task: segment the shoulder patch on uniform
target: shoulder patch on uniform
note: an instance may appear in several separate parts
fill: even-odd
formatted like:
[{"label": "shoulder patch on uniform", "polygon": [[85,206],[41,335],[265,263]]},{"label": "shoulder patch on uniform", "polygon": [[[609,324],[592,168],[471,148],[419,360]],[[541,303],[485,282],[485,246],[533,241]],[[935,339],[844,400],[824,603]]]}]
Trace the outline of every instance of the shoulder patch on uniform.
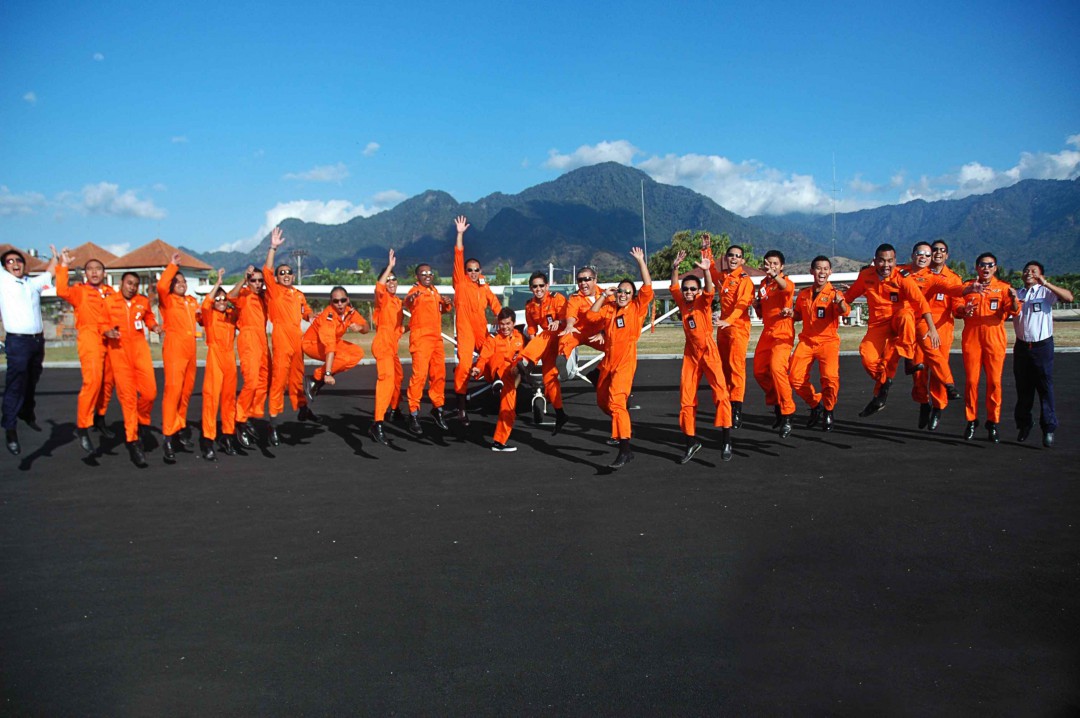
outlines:
[{"label": "shoulder patch on uniform", "polygon": [[900,275],[906,277],[910,276],[910,271],[906,269],[900,269],[899,271],[898,269]]}]

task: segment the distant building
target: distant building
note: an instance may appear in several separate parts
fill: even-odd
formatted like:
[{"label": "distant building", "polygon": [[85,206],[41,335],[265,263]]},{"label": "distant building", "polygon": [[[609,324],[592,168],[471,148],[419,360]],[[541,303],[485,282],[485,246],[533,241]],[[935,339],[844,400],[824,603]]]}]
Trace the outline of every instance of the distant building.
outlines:
[{"label": "distant building", "polygon": [[13,249],[20,252],[26,260],[27,264],[26,270],[29,275],[36,275],[45,272],[48,264],[48,260],[43,260],[38,257],[35,250],[22,249],[8,243],[4,243],[0,245],[0,254]]},{"label": "distant building", "polygon": [[121,256],[105,262],[106,274],[106,282],[115,288],[119,288],[122,276],[126,272],[136,272],[140,277],[141,291],[149,294],[169,263],[173,254],[179,252],[181,257],[180,270],[188,280],[190,293],[197,291],[197,285],[203,285],[206,291],[213,268],[206,263],[159,239],[155,240]]},{"label": "distant building", "polygon": [[106,265],[111,261],[117,259],[117,255],[92,242],[87,242],[72,249],[67,250],[73,259],[70,265],[71,269],[82,269],[89,260],[96,259]]}]

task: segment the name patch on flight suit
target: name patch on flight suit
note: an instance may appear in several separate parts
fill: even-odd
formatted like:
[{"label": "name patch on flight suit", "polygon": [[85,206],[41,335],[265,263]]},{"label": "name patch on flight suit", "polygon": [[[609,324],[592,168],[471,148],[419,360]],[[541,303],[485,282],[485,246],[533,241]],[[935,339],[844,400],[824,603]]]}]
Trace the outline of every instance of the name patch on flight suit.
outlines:
[{"label": "name patch on flight suit", "polygon": [[546,317],[548,323],[550,324],[553,320],[553,316],[549,314]]},{"label": "name patch on flight suit", "polygon": [[991,311],[995,311],[997,310],[999,305],[999,301],[995,299],[991,299],[993,300],[990,300],[990,309]]},{"label": "name patch on flight suit", "polygon": [[1042,308],[1041,302],[1037,302],[1032,304],[1032,311],[1035,312],[1041,312],[1042,310],[1041,306]]},{"label": "name patch on flight suit", "polygon": [[688,317],[687,319],[687,323],[688,327],[692,330],[696,329],[696,323],[693,317]]},{"label": "name patch on flight suit", "polygon": [[817,307],[816,312],[817,318],[820,319],[824,319],[825,317],[825,308],[823,307]]},{"label": "name patch on flight suit", "polygon": [[939,293],[935,294],[936,301],[944,301],[945,297],[944,293]]},{"label": "name patch on flight suit", "polygon": [[617,328],[624,328],[625,324],[624,316],[620,315],[616,319],[615,324]]},{"label": "name patch on flight suit", "polygon": [[896,292],[891,292],[890,295],[890,301],[894,303],[898,302],[899,300],[899,294]]},{"label": "name patch on flight suit", "polygon": [[482,276],[478,279],[478,283],[481,287],[482,286],[486,284],[486,278]]}]

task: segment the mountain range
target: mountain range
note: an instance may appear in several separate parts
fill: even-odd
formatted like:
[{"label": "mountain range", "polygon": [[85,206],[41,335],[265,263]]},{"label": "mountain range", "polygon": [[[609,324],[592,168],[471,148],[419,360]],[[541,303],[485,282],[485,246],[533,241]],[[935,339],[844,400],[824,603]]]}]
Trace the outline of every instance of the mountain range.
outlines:
[{"label": "mountain range", "polygon": [[[1080,180],[1027,180],[989,194],[931,202],[921,200],[836,215],[836,244],[833,252],[831,215],[796,214],[743,218],[688,188],[658,183],[639,170],[610,162],[577,169],[511,196],[497,192],[474,202],[460,203],[444,191],[428,190],[378,214],[337,225],[326,225],[287,219],[280,224],[290,250],[307,250],[303,268],[355,268],[357,259],[370,259],[376,268],[384,265],[387,248],[394,248],[401,268],[422,261],[449,275],[454,237],[453,218],[464,214],[472,225],[466,236],[466,255],[479,257],[490,274],[499,262],[509,262],[516,271],[546,267],[549,262],[564,268],[589,263],[611,272],[631,267],[629,247],[642,244],[642,192],[645,200],[645,225],[650,253],[667,245],[675,231],[697,228],[730,235],[734,242],[751,246],[759,256],[771,248],[783,250],[789,261],[806,260],[819,253],[868,260],[879,243],[891,242],[905,259],[914,241],[944,238],[950,245],[952,259],[973,263],[976,253],[993,250],[1004,267],[1017,267],[1032,257],[1044,262],[1050,273],[1080,272]],[[268,235],[250,252],[191,252],[205,261],[233,272],[264,260],[269,243]]]}]

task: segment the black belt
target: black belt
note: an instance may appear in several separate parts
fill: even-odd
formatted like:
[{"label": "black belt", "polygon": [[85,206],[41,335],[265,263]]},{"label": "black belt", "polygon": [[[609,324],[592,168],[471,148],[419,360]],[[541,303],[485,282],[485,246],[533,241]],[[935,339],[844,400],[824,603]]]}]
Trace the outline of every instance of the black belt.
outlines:
[{"label": "black belt", "polygon": [[1030,342],[1022,340],[1017,340],[1022,344],[1026,345],[1029,349],[1041,346],[1045,344],[1053,342],[1053,336],[1046,338],[1046,339],[1034,342]]},{"label": "black belt", "polygon": [[8,337],[33,338],[43,338],[43,331],[35,334],[23,334],[11,332],[7,332],[6,335]]}]

